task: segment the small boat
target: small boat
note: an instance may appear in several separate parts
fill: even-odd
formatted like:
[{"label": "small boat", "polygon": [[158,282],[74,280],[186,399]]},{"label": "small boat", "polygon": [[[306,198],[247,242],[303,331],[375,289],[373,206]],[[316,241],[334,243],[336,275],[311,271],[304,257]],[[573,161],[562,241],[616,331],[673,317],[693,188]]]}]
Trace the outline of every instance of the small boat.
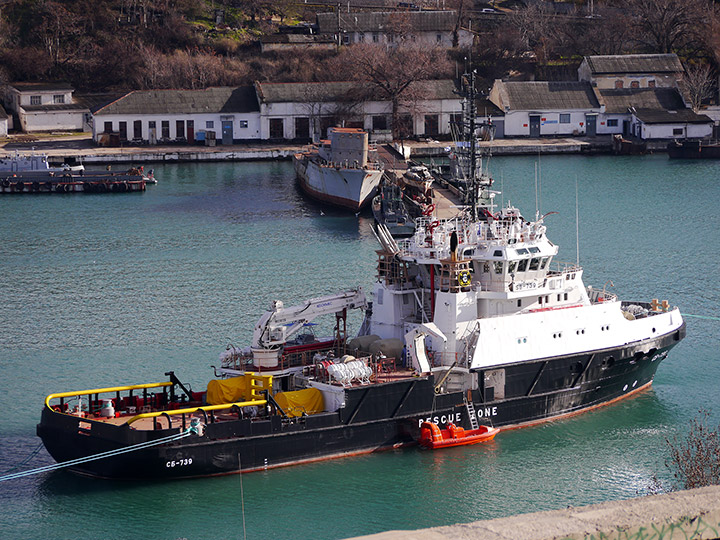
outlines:
[{"label": "small boat", "polygon": [[412,236],[415,231],[415,226],[403,201],[403,193],[401,188],[397,184],[385,183],[380,189],[380,193],[374,197],[372,204],[372,209],[374,217],[377,223],[385,225],[393,237],[405,237]]},{"label": "small boat", "polygon": [[680,141],[676,140],[668,143],[667,150],[670,159],[720,159],[720,143],[715,142],[692,140],[686,140]]},{"label": "small boat", "polygon": [[446,429],[441,430],[435,422],[422,422],[419,444],[425,448],[436,449],[458,446],[475,444],[492,440],[500,429],[482,425],[475,429],[467,430],[452,423],[448,424]]}]

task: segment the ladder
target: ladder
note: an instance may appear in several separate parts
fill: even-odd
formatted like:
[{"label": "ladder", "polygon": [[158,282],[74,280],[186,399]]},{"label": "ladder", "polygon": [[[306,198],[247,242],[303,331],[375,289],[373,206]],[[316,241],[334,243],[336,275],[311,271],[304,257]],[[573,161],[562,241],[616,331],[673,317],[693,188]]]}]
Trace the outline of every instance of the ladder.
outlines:
[{"label": "ladder", "polygon": [[479,426],[476,413],[473,402],[469,400],[464,395],[464,400],[466,409],[468,413],[470,420],[471,427],[474,431],[479,428]]}]

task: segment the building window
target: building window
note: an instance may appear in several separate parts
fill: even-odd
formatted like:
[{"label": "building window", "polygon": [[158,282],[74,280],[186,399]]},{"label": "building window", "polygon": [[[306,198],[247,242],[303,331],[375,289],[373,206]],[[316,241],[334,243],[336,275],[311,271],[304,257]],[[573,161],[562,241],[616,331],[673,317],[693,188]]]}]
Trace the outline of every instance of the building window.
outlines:
[{"label": "building window", "polygon": [[442,34],[436,34],[436,41],[437,43],[441,43],[442,41]]},{"label": "building window", "polygon": [[372,37],[372,41],[375,43],[378,43],[379,41],[379,35],[377,33],[373,33]]},{"label": "building window", "polygon": [[624,84],[622,80],[616,80],[615,83],[615,88],[618,89],[623,88]]},{"label": "building window", "polygon": [[350,44],[350,37],[347,33],[342,36],[342,40],[343,44],[348,45]]},{"label": "building window", "polygon": [[684,129],[682,128],[673,128],[673,136],[682,136],[684,133]]},{"label": "building window", "polygon": [[631,84],[631,88],[639,88],[639,81],[632,81]]},{"label": "building window", "polygon": [[214,127],[214,121],[206,121],[206,129],[213,129]]},{"label": "building window", "polygon": [[37,95],[32,95],[34,96],[30,96],[30,105],[41,105],[41,96]]},{"label": "building window", "polygon": [[618,125],[618,119],[608,119],[607,122],[607,127],[617,127]]},{"label": "building window", "polygon": [[113,125],[112,122],[110,122],[106,121],[105,123],[104,121],[104,133],[112,133],[113,129]]},{"label": "building window", "polygon": [[372,116],[372,130],[387,130],[387,116]]},{"label": "building window", "polygon": [[364,33],[359,33],[358,36],[358,42],[363,43],[365,38]]},{"label": "building window", "polygon": [[248,128],[249,123],[248,122],[247,120],[239,120],[239,128],[243,128],[244,129]]},{"label": "building window", "polygon": [[148,124],[148,128],[153,130],[156,129],[156,122],[154,121],[149,121]]},{"label": "building window", "polygon": [[559,116],[559,123],[564,124],[569,124],[571,121],[571,115],[568,113],[561,113]]},{"label": "building window", "polygon": [[161,131],[162,129],[161,137],[164,139],[169,139],[170,137],[170,128],[169,126],[170,122],[168,121],[162,121],[161,124]]},{"label": "building window", "polygon": [[64,104],[65,102],[65,95],[63,94],[59,94],[61,95],[54,95],[53,98],[53,103],[56,104]]},{"label": "building window", "polygon": [[651,88],[655,88],[656,86],[656,81],[654,80],[649,80],[648,83],[648,87]]}]

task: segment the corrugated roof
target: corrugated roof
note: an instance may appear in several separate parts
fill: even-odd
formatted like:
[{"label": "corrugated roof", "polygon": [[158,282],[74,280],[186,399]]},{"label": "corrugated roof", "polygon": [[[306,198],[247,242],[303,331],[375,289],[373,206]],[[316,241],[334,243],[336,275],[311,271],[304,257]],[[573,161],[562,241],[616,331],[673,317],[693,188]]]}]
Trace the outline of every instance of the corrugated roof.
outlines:
[{"label": "corrugated roof", "polygon": [[74,91],[73,87],[67,82],[17,82],[9,84],[9,86],[21,92],[44,91]]},{"label": "corrugated roof", "polygon": [[28,105],[21,105],[22,109],[27,112],[58,112],[67,111],[90,110],[85,104],[74,102],[75,103],[61,104]]},{"label": "corrugated roof", "polygon": [[599,104],[591,86],[588,82],[577,82],[573,81],[563,82],[544,81],[526,82],[503,81],[501,92],[503,104],[511,110],[558,110],[589,109],[599,108]]},{"label": "corrugated roof", "polygon": [[243,87],[219,87],[202,90],[160,90],[134,91],[98,110],[96,114],[181,114],[204,113],[243,113],[260,111],[254,89],[251,85]]},{"label": "corrugated roof", "polygon": [[273,34],[275,35],[264,36],[259,40],[263,43],[279,43],[302,44],[325,43],[334,43],[334,39],[329,36],[312,35],[302,34]]},{"label": "corrugated roof", "polygon": [[647,124],[674,124],[678,123],[683,124],[687,123],[692,124],[702,124],[713,123],[713,120],[706,115],[696,113],[690,109],[686,108],[674,111],[651,109],[636,109],[635,116],[643,122]]},{"label": "corrugated roof", "polygon": [[585,58],[593,74],[631,74],[674,73],[683,71],[683,67],[676,54],[634,54],[630,55],[617,55],[587,56]]},{"label": "corrugated roof", "polygon": [[[272,103],[291,102],[295,103],[310,102],[335,102],[352,101],[358,99],[367,99],[367,95],[374,99],[382,101],[388,99],[380,93],[375,86],[365,82],[345,82],[301,83],[256,83],[258,97],[262,103]],[[431,100],[448,99],[459,99],[455,92],[455,83],[451,80],[431,80],[427,81],[418,81],[412,84],[423,99]]]},{"label": "corrugated roof", "polygon": [[343,13],[338,14],[326,12],[317,14],[317,23],[319,34],[338,33],[338,17],[341,30],[352,32],[387,32],[394,28],[401,28],[408,27],[415,31],[429,32],[436,31],[452,31],[457,18],[455,11],[399,11],[395,12],[365,12]]},{"label": "corrugated roof", "polygon": [[622,89],[600,89],[599,92],[606,106],[606,113],[617,114],[627,113],[629,107],[634,107],[637,109],[668,110],[677,110],[686,108],[681,96],[677,90],[673,88],[658,88]]}]

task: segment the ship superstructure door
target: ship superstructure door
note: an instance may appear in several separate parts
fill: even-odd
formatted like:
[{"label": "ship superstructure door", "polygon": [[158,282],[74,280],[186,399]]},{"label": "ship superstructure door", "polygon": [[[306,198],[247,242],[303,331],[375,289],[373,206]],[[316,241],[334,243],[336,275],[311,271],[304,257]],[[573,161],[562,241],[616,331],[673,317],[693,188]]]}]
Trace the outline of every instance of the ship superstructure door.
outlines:
[{"label": "ship superstructure door", "polygon": [[504,399],[505,395],[505,369],[496,369],[483,372],[483,381],[484,401],[487,402],[493,401],[499,399]]}]

